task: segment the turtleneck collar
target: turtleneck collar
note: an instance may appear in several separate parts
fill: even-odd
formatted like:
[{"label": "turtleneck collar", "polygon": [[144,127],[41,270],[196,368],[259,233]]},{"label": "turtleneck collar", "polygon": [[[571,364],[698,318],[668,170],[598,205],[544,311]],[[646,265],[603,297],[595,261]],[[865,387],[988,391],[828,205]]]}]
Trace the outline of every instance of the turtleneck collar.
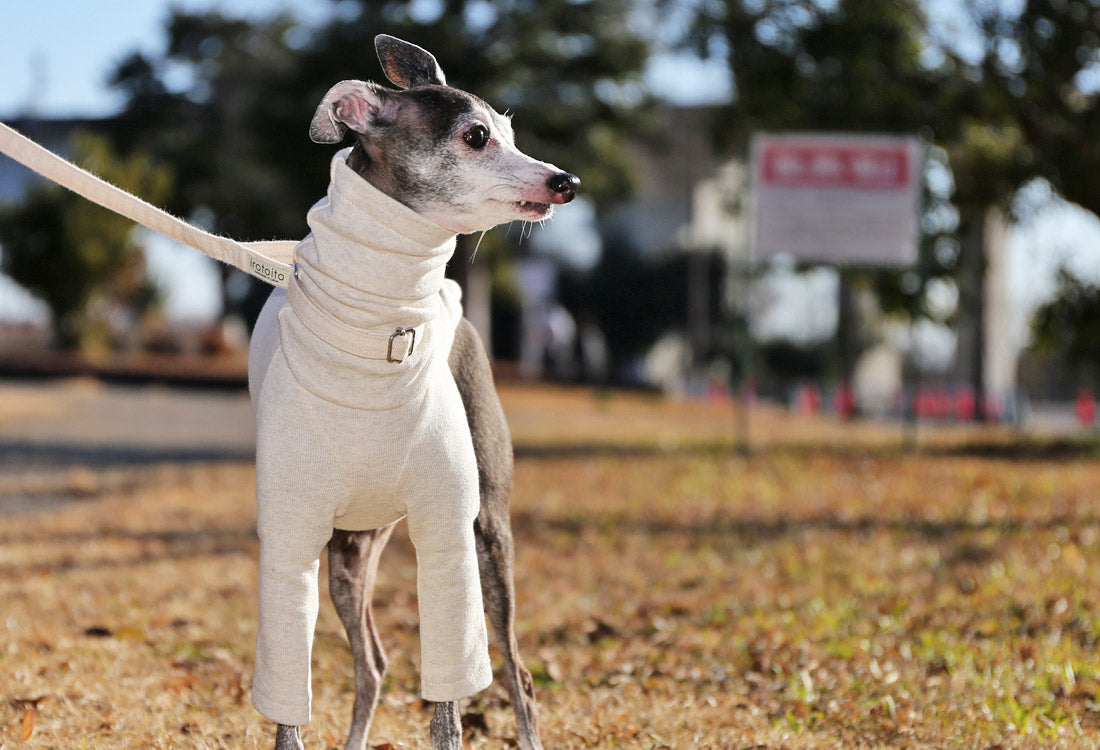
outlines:
[{"label": "turtleneck collar", "polygon": [[365,216],[378,228],[388,229],[403,239],[400,249],[414,254],[420,251],[429,253],[456,236],[454,232],[438,225],[397,200],[385,194],[353,170],[346,162],[352,148],[344,148],[333,157],[330,167],[330,183],[326,198],[314,206],[306,220],[312,219],[314,212],[325,209],[326,200],[333,217],[354,226]]},{"label": "turtleneck collar", "polygon": [[[456,236],[375,188],[346,165],[348,149],[333,157],[328,194],[307,213],[311,232],[295,249],[296,273],[291,283],[301,298],[297,307],[293,302],[280,313],[280,341],[289,369],[299,384],[323,399],[356,409],[389,409],[426,393],[429,372],[447,373],[447,357],[462,310],[459,286],[445,277],[445,267],[454,250]],[[415,330],[415,351],[398,363],[360,357],[327,340],[324,318],[309,314],[317,307],[342,329],[350,329],[353,339],[358,330],[388,337],[399,328]],[[302,315],[315,321],[317,330],[310,329]]]},{"label": "turtleneck collar", "polygon": [[346,162],[350,148],[338,152],[331,162],[331,181],[326,196],[310,209],[307,218],[312,233],[296,248],[295,259],[298,264],[298,283],[314,302],[349,325],[362,328],[411,327],[420,325],[434,316],[445,274],[445,267],[455,248],[455,234],[380,191],[350,168]]}]

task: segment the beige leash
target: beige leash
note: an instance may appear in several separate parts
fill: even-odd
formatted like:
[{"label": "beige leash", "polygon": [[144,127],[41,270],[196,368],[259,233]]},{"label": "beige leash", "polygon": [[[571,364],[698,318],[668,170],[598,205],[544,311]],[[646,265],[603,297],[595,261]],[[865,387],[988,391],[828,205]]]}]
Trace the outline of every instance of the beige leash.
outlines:
[{"label": "beige leash", "polygon": [[158,233],[194,248],[219,261],[229,264],[277,287],[287,287],[293,272],[293,251],[298,243],[294,241],[240,242],[212,234],[187,223],[82,169],[0,122],[0,152],[48,179],[103,207]]}]

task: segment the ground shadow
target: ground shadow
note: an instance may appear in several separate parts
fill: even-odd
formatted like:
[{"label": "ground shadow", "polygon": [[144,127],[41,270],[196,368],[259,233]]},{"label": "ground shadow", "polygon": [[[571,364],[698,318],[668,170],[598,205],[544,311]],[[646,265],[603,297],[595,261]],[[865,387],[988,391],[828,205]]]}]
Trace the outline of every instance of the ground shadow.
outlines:
[{"label": "ground shadow", "polygon": [[24,468],[21,464],[61,466],[85,466],[93,468],[102,468],[120,466],[142,466],[167,463],[201,463],[251,461],[256,456],[253,448],[246,449],[220,446],[184,446],[93,444],[73,442],[41,442],[0,439],[0,472],[6,466],[16,469]]},{"label": "ground shadow", "polygon": [[652,443],[574,442],[540,443],[536,444],[517,441],[513,447],[516,460],[533,460],[570,459],[590,457],[631,458],[660,457],[770,457],[775,456],[852,458],[875,457],[902,459],[917,456],[972,458],[1017,462],[1036,461],[1070,461],[1100,458],[1100,440],[1094,437],[1068,438],[1049,438],[1021,435],[999,440],[979,440],[954,443],[912,445],[900,437],[896,442],[884,441],[868,444],[840,439],[832,442],[804,441],[771,442],[761,445],[750,445],[745,449],[728,440],[688,441],[671,445]]},{"label": "ground shadow", "polygon": [[[54,574],[77,570],[100,570],[145,564],[161,561],[213,556],[252,555],[258,547],[258,540],[254,526],[243,527],[190,529],[186,530],[136,531],[113,529],[89,532],[38,533],[33,540],[38,544],[75,548],[93,542],[99,543],[117,541],[135,543],[143,549],[135,553],[89,559],[78,557],[18,564],[0,564],[0,576],[12,576],[31,573]],[[0,545],[23,542],[28,540],[6,534],[0,534]]]},{"label": "ground shadow", "polygon": [[960,518],[933,521],[916,518],[881,518],[870,516],[850,518],[824,514],[794,518],[731,517],[680,523],[663,517],[658,520],[604,516],[597,513],[552,517],[530,510],[512,510],[512,524],[516,533],[529,533],[536,536],[542,531],[553,531],[577,534],[589,529],[611,526],[623,535],[672,536],[678,535],[693,538],[727,537],[735,539],[771,541],[809,531],[821,531],[845,534],[867,534],[879,531],[897,532],[920,537],[932,543],[963,535],[967,536],[991,532],[1001,536],[1023,536],[1061,528],[1085,527],[1100,524],[1100,516],[1091,514],[1079,516],[1055,515],[1034,519],[1000,519],[977,522]]}]

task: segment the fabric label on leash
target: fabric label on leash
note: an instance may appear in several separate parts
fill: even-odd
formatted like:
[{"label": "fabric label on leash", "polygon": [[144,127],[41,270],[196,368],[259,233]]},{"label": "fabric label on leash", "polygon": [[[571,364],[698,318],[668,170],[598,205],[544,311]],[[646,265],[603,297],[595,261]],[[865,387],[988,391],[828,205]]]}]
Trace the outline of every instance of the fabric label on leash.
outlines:
[{"label": "fabric label on leash", "polygon": [[248,267],[252,274],[257,277],[269,282],[278,287],[286,287],[288,284],[289,276],[285,266],[281,267],[257,259],[253,254],[248,257]]}]

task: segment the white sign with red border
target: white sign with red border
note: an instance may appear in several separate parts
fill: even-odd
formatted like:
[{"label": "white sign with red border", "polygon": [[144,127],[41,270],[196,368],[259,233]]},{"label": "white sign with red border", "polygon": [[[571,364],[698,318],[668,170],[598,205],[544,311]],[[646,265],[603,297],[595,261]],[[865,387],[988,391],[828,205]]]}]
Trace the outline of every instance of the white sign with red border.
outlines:
[{"label": "white sign with red border", "polygon": [[783,254],[805,261],[866,266],[905,266],[913,264],[918,256],[920,200],[923,164],[923,146],[916,137],[864,136],[823,134],[760,134],[754,139],[752,152],[753,198],[753,253],[760,260]]}]

